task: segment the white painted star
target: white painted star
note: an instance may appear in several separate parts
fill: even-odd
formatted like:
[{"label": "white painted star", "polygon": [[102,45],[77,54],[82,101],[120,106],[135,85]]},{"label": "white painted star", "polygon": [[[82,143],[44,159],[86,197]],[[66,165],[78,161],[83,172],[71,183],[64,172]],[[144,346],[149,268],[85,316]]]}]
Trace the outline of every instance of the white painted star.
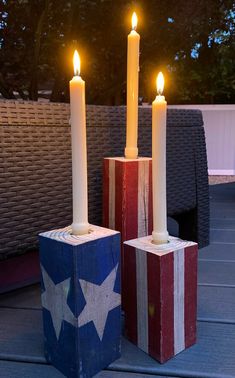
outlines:
[{"label": "white painted star", "polygon": [[57,284],[54,283],[47,273],[43,266],[41,264],[41,268],[45,290],[42,295],[42,306],[50,312],[57,339],[58,341],[60,333],[62,324],[64,320],[76,327],[76,319],[74,316],[67,303],[67,298],[69,290],[70,284],[70,278],[67,279]]},{"label": "white painted star", "polygon": [[100,340],[102,340],[104,332],[105,326],[109,312],[121,304],[121,295],[113,291],[116,279],[117,273],[118,263],[116,266],[101,284],[102,285],[97,285],[87,281],[81,279],[79,280],[86,303],[83,309],[78,318],[78,326],[80,327],[92,321],[97,331]]}]

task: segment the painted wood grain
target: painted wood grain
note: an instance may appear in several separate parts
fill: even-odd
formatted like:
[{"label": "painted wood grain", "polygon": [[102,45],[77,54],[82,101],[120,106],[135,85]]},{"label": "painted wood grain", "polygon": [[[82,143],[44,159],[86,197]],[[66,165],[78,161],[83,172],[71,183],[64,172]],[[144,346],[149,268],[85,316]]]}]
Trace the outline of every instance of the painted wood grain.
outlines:
[{"label": "painted wood grain", "polygon": [[198,327],[198,340],[197,344],[179,354],[164,364],[161,365],[126,340],[124,340],[122,357],[110,366],[116,370],[130,371],[138,373],[175,375],[180,377],[203,378],[234,378],[235,374],[235,362],[234,358],[235,342],[235,325],[231,325],[199,322]]},{"label": "painted wood grain", "polygon": [[40,288],[40,284],[36,284],[27,287],[18,289],[1,295],[0,298],[0,307],[22,308],[41,309]]},{"label": "painted wood grain", "polygon": [[234,244],[233,247],[234,252],[235,250],[235,229],[225,229],[215,228],[211,228],[210,233],[210,240],[213,244],[214,242],[221,243],[225,243]]},{"label": "painted wood grain", "polygon": [[[235,325],[229,324],[220,324],[216,323],[198,322],[198,341],[196,345],[186,350],[178,355],[173,359],[162,365],[158,363],[128,341],[123,338],[122,347],[122,357],[111,365],[110,369],[117,371],[126,371],[135,373],[172,375],[188,377],[219,378],[225,377],[230,378],[235,376],[235,362],[234,358],[235,342]],[[30,310],[22,310],[0,309],[0,317],[1,321],[0,330],[0,359],[6,358],[16,361],[27,361],[40,363],[45,363],[45,359],[43,353],[43,340],[41,316],[40,311]]]},{"label": "painted wood grain", "polygon": [[58,370],[53,367],[48,365],[44,365],[29,363],[24,363],[9,361],[0,361],[0,377],[5,378],[21,378],[19,377],[26,378],[63,378],[64,376]]},{"label": "painted wood grain", "polygon": [[199,267],[198,272],[198,283],[201,284],[207,284],[220,286],[222,285],[226,285],[230,286],[235,287],[235,262],[231,262],[209,261],[201,261],[200,259],[198,266]]},{"label": "painted wood grain", "polygon": [[209,246],[201,249],[199,249],[199,260],[210,260],[231,261],[235,261],[235,248],[234,244],[222,244],[222,245],[218,243],[211,243]]},{"label": "painted wood grain", "polygon": [[43,343],[42,315],[42,311],[0,308],[0,359],[4,359],[38,362],[45,363]]},{"label": "painted wood grain", "polygon": [[[60,378],[65,377],[58,370],[51,366],[45,365],[35,364],[31,364],[15,362],[4,361],[0,361],[0,376],[6,378],[17,378],[21,377],[28,378]],[[107,371],[103,371],[94,376],[94,378],[170,378],[170,376],[149,375],[123,372]]]},{"label": "painted wood grain", "polygon": [[230,219],[234,219],[235,217],[235,208],[229,204],[224,204],[216,203],[216,206],[210,206],[210,215],[213,220],[213,218]]},{"label": "painted wood grain", "polygon": [[210,221],[210,226],[211,228],[224,229],[234,229],[235,231],[235,219],[233,218],[226,219],[218,217],[216,218],[211,218]]},{"label": "painted wood grain", "polygon": [[228,287],[216,287],[198,286],[198,319],[206,321],[226,322],[230,322],[235,324],[235,289]]}]

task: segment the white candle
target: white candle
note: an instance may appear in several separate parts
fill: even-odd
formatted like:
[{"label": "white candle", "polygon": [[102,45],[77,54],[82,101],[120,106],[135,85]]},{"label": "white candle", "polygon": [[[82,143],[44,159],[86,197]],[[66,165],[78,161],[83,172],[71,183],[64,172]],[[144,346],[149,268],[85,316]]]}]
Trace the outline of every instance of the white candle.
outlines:
[{"label": "white candle", "polygon": [[132,16],[132,30],[128,36],[128,45],[127,68],[127,110],[126,133],[126,140],[125,157],[128,159],[134,159],[138,157],[137,139],[138,137],[138,97],[139,75],[139,51],[140,35],[136,32],[137,22],[137,17],[135,11]]},{"label": "white candle", "polygon": [[152,235],[154,243],[159,244],[167,243],[169,235],[167,229],[166,182],[166,115],[167,105],[165,98],[162,94],[164,86],[164,78],[162,73],[160,72],[157,78],[157,88],[158,94],[152,104],[152,179],[153,201],[153,230]]},{"label": "white candle", "polygon": [[88,223],[88,210],[87,187],[87,159],[86,136],[86,125],[85,102],[85,83],[80,76],[80,59],[77,51],[74,52],[74,76],[70,83],[70,99],[71,121],[72,154],[72,180],[73,202],[73,214],[72,233],[75,235],[79,235],[88,233],[89,224]]}]

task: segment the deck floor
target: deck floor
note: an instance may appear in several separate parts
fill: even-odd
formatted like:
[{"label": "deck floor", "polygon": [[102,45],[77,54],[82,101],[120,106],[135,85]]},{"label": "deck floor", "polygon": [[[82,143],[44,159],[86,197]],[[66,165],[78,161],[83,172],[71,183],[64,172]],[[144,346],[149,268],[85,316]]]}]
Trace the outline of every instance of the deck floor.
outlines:
[{"label": "deck floor", "polygon": [[[235,377],[235,183],[215,185],[210,187],[211,219],[211,245],[199,251],[198,310],[198,341],[196,345],[181,353],[166,363],[161,365],[123,338],[122,345],[122,357],[110,365],[108,369],[98,374],[96,378],[150,378],[155,377],[230,378]],[[39,284],[5,294],[0,297],[0,377],[6,378],[10,377],[39,378],[55,378],[64,377],[56,369],[46,363],[43,352],[42,316],[41,312]]]}]

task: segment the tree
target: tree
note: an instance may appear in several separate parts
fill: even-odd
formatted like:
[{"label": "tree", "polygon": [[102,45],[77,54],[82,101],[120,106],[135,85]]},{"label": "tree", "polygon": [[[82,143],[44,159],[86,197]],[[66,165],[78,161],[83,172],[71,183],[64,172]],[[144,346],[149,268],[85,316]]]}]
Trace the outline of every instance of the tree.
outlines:
[{"label": "tree", "polygon": [[233,102],[235,81],[233,70],[235,50],[234,32],[235,8],[233,0],[199,0],[195,3],[179,0],[175,2],[171,0],[147,0],[138,2],[138,7],[132,1],[116,0],[33,0],[0,0],[0,92],[6,98],[14,98],[16,91],[23,98],[37,100],[39,89],[51,89],[50,101],[69,101],[68,83],[72,75],[72,56],[74,48],[78,48],[82,62],[82,76],[86,81],[88,102],[99,104],[124,104],[126,87],[126,61],[127,35],[130,30],[131,13],[135,8],[139,16],[138,29],[141,35],[140,76],[140,96],[145,101],[151,101],[155,95],[155,78],[158,70],[162,69],[166,77],[166,95],[170,103]]}]

